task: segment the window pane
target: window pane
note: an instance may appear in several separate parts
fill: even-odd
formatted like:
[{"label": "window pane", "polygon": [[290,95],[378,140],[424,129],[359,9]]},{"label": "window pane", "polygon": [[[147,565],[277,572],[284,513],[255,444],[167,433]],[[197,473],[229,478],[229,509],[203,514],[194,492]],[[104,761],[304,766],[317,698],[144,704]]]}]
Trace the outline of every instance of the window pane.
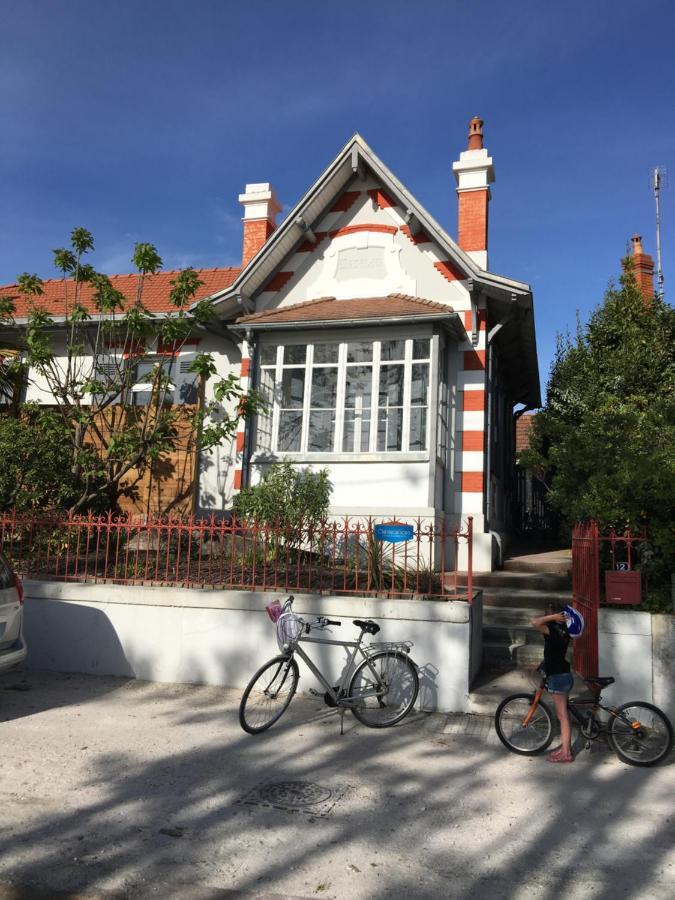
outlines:
[{"label": "window pane", "polygon": [[362,341],[360,342],[352,342],[347,344],[347,362],[367,362],[372,361],[373,351],[372,342]]},{"label": "window pane", "polygon": [[381,408],[378,413],[378,424],[377,447],[378,451],[397,451],[402,449],[402,416],[403,410],[400,408]]},{"label": "window pane", "polygon": [[405,355],[405,339],[398,340],[382,341],[381,346],[381,360],[403,360]]},{"label": "window pane", "polygon": [[287,345],[284,349],[283,361],[284,365],[305,363],[306,359],[306,345]]},{"label": "window pane", "polygon": [[425,407],[418,407],[411,410],[410,431],[410,438],[409,449],[412,451],[426,450],[426,427],[427,411]]},{"label": "window pane", "polygon": [[293,409],[302,408],[304,395],[304,389],[305,369],[288,369],[283,371],[281,396],[280,405],[282,409]]},{"label": "window pane", "polygon": [[291,410],[293,411],[282,410],[280,416],[278,446],[279,451],[289,451],[294,452],[300,450],[301,443],[302,421],[302,410]]},{"label": "window pane", "polygon": [[364,408],[362,409],[345,409],[345,415],[343,437],[343,452],[369,452],[370,424],[370,408]]},{"label": "window pane", "polygon": [[338,363],[339,344],[316,344],[314,347],[314,364],[327,363]]},{"label": "window pane", "polygon": [[310,412],[309,423],[308,450],[311,452],[333,451],[333,447],[335,427],[335,410],[313,410]]},{"label": "window pane", "polygon": [[312,370],[311,395],[310,403],[312,408],[334,409],[336,405],[337,385],[337,368],[322,368]]},{"label": "window pane", "polygon": [[403,406],[404,375],[404,365],[382,365],[380,371],[379,406]]},{"label": "window pane", "polygon": [[264,345],[261,349],[261,364],[266,365],[275,365],[277,356],[277,345]]},{"label": "window pane", "polygon": [[413,342],[413,359],[426,359],[430,358],[430,339],[415,339]]},{"label": "window pane", "polygon": [[414,364],[412,367],[411,404],[414,406],[428,406],[429,367],[425,362],[424,364]]},{"label": "window pane", "polygon": [[259,389],[264,405],[264,409],[260,411],[257,417],[256,429],[257,437],[257,449],[260,451],[272,450],[272,421],[275,377],[274,379],[274,369],[261,369],[261,375]]},{"label": "window pane", "polygon": [[346,369],[345,408],[370,408],[371,403],[372,381],[372,368],[368,366],[353,366]]}]

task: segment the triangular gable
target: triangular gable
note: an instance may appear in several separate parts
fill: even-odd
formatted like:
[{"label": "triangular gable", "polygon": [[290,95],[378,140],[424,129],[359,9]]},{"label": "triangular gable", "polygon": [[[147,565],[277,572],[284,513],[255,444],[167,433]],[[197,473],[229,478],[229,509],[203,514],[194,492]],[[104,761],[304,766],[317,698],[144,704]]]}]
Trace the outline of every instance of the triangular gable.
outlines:
[{"label": "triangular gable", "polygon": [[[316,181],[252,260],[243,270],[230,288],[212,296],[216,307],[237,299],[246,306],[249,299],[257,295],[278,272],[285,272],[284,263],[292,253],[313,243],[318,229],[317,223],[328,211],[347,212],[363,191],[370,192],[370,199],[381,208],[396,207],[405,216],[400,228],[416,246],[431,241],[439,250],[437,262],[442,264],[442,273],[449,280],[483,281],[490,273],[484,273],[467,254],[463,252],[453,240],[407,190],[373,152],[359,135],[355,135]],[[498,279],[511,290],[527,291],[527,286],[507,279]]]}]

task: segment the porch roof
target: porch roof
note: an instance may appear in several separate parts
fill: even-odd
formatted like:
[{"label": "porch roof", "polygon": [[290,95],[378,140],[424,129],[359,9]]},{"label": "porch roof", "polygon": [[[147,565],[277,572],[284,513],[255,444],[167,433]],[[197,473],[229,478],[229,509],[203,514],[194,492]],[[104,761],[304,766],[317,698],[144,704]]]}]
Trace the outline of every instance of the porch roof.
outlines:
[{"label": "porch roof", "polygon": [[307,326],[340,327],[362,325],[373,323],[380,325],[384,323],[393,324],[402,320],[408,325],[413,321],[443,321],[461,338],[463,328],[456,312],[449,305],[401,294],[392,294],[385,296],[339,300],[333,297],[326,297],[239,317],[232,327],[236,330],[268,330],[278,328],[290,328]]}]

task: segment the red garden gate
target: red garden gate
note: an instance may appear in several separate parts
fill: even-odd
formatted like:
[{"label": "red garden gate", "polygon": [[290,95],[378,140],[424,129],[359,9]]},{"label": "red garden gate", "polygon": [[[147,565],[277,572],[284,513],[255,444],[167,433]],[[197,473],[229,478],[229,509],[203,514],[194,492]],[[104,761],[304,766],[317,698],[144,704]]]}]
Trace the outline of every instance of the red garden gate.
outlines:
[{"label": "red garden gate", "polygon": [[[639,568],[639,547],[646,539],[645,534],[635,534],[628,530],[621,535],[612,529],[606,534],[600,534],[597,522],[589,521],[575,524],[572,537],[572,581],[574,606],[584,615],[585,625],[584,634],[574,642],[574,669],[584,677],[598,676],[598,610],[601,603],[616,605],[638,605],[641,601],[641,574]],[[601,595],[601,569],[604,569],[605,597]]]},{"label": "red garden gate", "polygon": [[573,660],[574,669],[585,678],[598,676],[598,611],[600,599],[599,560],[599,535],[597,522],[591,521],[578,523],[574,526],[572,538],[572,577],[573,605],[584,617],[585,625],[584,634],[573,642],[574,655]]}]

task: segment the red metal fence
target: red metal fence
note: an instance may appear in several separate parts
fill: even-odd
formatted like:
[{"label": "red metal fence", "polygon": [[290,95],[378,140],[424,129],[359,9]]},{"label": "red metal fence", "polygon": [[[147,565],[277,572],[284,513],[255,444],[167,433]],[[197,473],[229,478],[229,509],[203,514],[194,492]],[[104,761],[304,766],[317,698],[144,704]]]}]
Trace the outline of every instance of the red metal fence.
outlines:
[{"label": "red metal fence", "polygon": [[[413,539],[395,545],[375,540],[376,519],[352,517],[318,523],[259,523],[211,518],[169,517],[138,521],[132,517],[111,515],[59,516],[0,513],[0,543],[21,576],[66,581],[255,590],[302,591],[329,594],[352,594],[388,597],[472,599],[472,518],[464,530],[447,528],[443,523],[413,520]],[[460,543],[467,543],[467,586],[459,586]]]}]

